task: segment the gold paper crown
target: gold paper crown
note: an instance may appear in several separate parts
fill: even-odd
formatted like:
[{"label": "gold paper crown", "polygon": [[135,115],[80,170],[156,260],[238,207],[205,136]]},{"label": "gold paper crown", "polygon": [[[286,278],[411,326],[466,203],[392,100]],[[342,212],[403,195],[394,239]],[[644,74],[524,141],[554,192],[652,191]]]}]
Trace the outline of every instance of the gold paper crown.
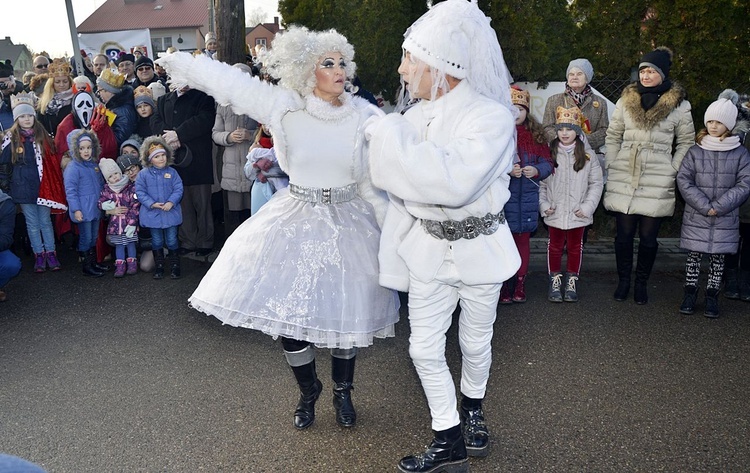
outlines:
[{"label": "gold paper crown", "polygon": [[10,97],[11,107],[13,109],[20,105],[26,104],[34,108],[36,100],[34,95],[30,93],[20,92]]},{"label": "gold paper crown", "polygon": [[530,94],[527,90],[523,90],[512,85],[511,90],[511,99],[513,104],[524,106],[528,111],[530,108]]},{"label": "gold paper crown", "polygon": [[159,143],[152,143],[149,147],[148,149],[149,155],[150,156],[157,150],[162,150],[166,151],[163,145]]},{"label": "gold paper crown", "polygon": [[70,77],[72,72],[71,66],[64,60],[59,58],[54,60],[48,67],[48,72],[51,77]]},{"label": "gold paper crown", "polygon": [[142,85],[137,87],[134,90],[134,99],[139,97],[140,96],[147,96],[151,98],[153,101],[153,92],[147,87]]},{"label": "gold paper crown", "polygon": [[125,80],[125,75],[121,74],[110,69],[105,68],[102,72],[99,78],[108,84],[116,88],[122,88],[124,84]]},{"label": "gold paper crown", "polygon": [[565,108],[559,105],[556,110],[555,120],[555,124],[560,125],[569,125],[577,127],[580,131],[583,115],[578,107]]}]

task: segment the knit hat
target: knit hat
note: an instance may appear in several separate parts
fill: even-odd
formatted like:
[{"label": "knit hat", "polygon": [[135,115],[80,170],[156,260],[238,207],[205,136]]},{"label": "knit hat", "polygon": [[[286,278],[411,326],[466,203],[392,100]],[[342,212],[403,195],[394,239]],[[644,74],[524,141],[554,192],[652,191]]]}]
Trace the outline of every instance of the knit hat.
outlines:
[{"label": "knit hat", "polygon": [[511,86],[511,100],[513,104],[523,106],[528,112],[530,109],[530,93],[526,90],[521,89],[517,86]]},{"label": "knit hat", "polygon": [[103,158],[99,161],[98,166],[105,180],[108,181],[109,177],[114,174],[118,173],[122,174],[122,170],[114,160],[109,158]]},{"label": "knit hat", "polygon": [[162,83],[158,81],[155,81],[148,85],[148,89],[150,89],[152,93],[152,98],[155,103],[161,96],[166,95],[166,89]]},{"label": "knit hat", "polygon": [[155,108],[155,104],[153,99],[153,95],[152,91],[147,87],[142,85],[137,87],[134,91],[134,106],[137,107],[141,104],[145,103],[149,105],[153,108]]},{"label": "knit hat", "polygon": [[119,56],[116,62],[116,63],[119,67],[119,64],[125,61],[129,61],[135,63],[135,57],[134,55],[130,53],[120,52]]},{"label": "knit hat", "polygon": [[121,92],[125,81],[125,77],[124,75],[109,69],[104,69],[97,80],[97,86],[111,93],[116,94]]},{"label": "knit hat", "polygon": [[0,62],[0,78],[6,78],[14,75],[14,70],[12,64],[10,60],[7,60],[3,62]]},{"label": "knit hat", "polygon": [[137,152],[140,148],[142,141],[138,135],[134,134],[123,142],[120,146],[119,150],[120,154],[124,154],[123,150],[125,146],[129,146],[133,147]]},{"label": "knit hat", "polygon": [[566,108],[559,105],[556,110],[555,119],[555,129],[558,130],[562,128],[570,128],[574,130],[578,136],[583,134],[581,126],[583,116],[579,108],[574,106],[570,108]]},{"label": "knit hat", "polygon": [[725,98],[720,98],[709,105],[704,116],[704,125],[709,121],[714,120],[723,124],[730,132],[735,126],[738,114],[738,110],[735,104],[731,101]]},{"label": "knit hat", "polygon": [[204,41],[207,46],[209,43],[210,42],[217,42],[217,38],[215,33],[211,32],[209,32],[205,35],[205,39]]},{"label": "knit hat", "polygon": [[140,162],[139,157],[129,154],[123,154],[117,158],[117,163],[123,173],[129,168],[134,165],[140,167]]},{"label": "knit hat", "polygon": [[503,53],[489,19],[478,7],[476,3],[463,0],[447,0],[436,4],[410,26],[406,32],[402,48],[434,69],[458,79],[464,79],[479,93],[489,98],[499,101],[513,111],[514,108],[510,100],[510,85],[512,79],[503,58]]},{"label": "knit hat", "polygon": [[653,51],[644,55],[641,60],[639,66],[639,70],[647,67],[651,67],[659,73],[663,80],[666,80],[669,76],[670,69],[672,62],[672,50],[662,46],[657,48]]},{"label": "knit hat", "polygon": [[36,112],[34,107],[35,101],[33,94],[21,92],[11,96],[11,103],[13,119],[16,120],[23,115],[29,115],[36,116]]},{"label": "knit hat", "polygon": [[571,69],[576,68],[580,69],[584,74],[586,78],[586,82],[589,83],[593,78],[594,74],[594,70],[592,65],[587,59],[583,58],[576,58],[578,59],[571,60],[567,68],[566,72],[566,76],[570,73]]},{"label": "knit hat", "polygon": [[135,68],[136,70],[141,66],[145,65],[150,67],[153,69],[154,64],[152,59],[144,55],[143,55],[136,61],[135,62]]}]

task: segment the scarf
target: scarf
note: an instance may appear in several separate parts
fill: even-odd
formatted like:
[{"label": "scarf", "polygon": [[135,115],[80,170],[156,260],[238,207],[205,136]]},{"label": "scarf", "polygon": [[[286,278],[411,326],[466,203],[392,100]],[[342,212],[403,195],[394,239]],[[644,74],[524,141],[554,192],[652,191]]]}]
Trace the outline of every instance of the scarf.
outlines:
[{"label": "scarf", "polygon": [[716,137],[705,135],[702,139],[698,146],[703,149],[709,151],[729,151],[738,147],[741,146],[740,140],[738,136],[729,136],[722,140]]},{"label": "scarf", "polygon": [[566,95],[572,99],[577,107],[581,108],[581,105],[585,100],[588,97],[593,93],[591,88],[588,83],[580,93],[576,92],[566,83],[565,87],[565,91]]},{"label": "scarf", "polygon": [[45,113],[48,115],[56,115],[61,108],[68,105],[72,104],[73,92],[72,88],[65,91],[59,93],[55,93],[52,99],[48,105]]},{"label": "scarf", "polygon": [[639,81],[637,84],[637,89],[641,96],[641,105],[645,112],[646,111],[650,110],[658,101],[662,94],[668,91],[672,86],[670,79],[665,79],[662,83],[654,87],[645,87]]},{"label": "scarf", "polygon": [[130,183],[128,176],[123,176],[121,180],[114,184],[108,183],[109,188],[114,192],[118,194]]},{"label": "scarf", "polygon": [[21,129],[19,134],[23,137],[24,141],[31,139],[32,142],[35,134],[34,131],[33,127],[29,129]]},{"label": "scarf", "polygon": [[534,138],[532,133],[523,125],[516,125],[517,137],[517,147],[520,160],[519,166],[524,167],[529,164],[533,165],[537,163],[533,162],[529,162],[531,156],[539,156],[544,160],[551,161],[551,157],[549,147],[545,144],[538,143]]}]

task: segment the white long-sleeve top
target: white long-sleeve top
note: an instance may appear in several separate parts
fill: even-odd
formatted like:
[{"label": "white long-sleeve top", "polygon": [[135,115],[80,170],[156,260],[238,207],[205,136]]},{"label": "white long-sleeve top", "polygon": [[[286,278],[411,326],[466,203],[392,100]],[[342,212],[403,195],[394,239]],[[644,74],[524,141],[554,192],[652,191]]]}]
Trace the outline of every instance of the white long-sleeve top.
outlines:
[{"label": "white long-sleeve top", "polygon": [[382,233],[380,255],[381,285],[404,291],[408,289],[410,272],[420,280],[427,282],[432,280],[450,251],[463,282],[471,285],[503,282],[515,274],[520,265],[520,258],[508,226],[503,223],[495,234],[454,241],[442,240],[426,233],[420,219],[460,221],[470,216],[482,217],[489,213],[499,214],[509,198],[509,176],[516,150],[514,119],[509,110],[497,102],[478,94],[464,80],[448,93],[433,102],[423,101],[410,109],[403,116],[390,114],[371,127],[370,164],[372,179],[376,186],[386,190],[391,198]]},{"label": "white long-sleeve top", "polygon": [[379,114],[379,110],[367,101],[345,92],[339,97],[342,106],[334,106],[310,94],[304,98],[292,90],[272,85],[250,76],[239,69],[203,56],[194,57],[186,53],[173,53],[158,60],[166,67],[175,84],[187,84],[212,96],[219,105],[230,105],[235,114],[248,116],[269,127],[280,167],[295,185],[320,188],[341,187],[357,182],[359,195],[374,206],[379,223],[383,222],[387,201],[385,193],[372,187],[367,160],[367,144],[363,137],[363,126],[367,118]]}]

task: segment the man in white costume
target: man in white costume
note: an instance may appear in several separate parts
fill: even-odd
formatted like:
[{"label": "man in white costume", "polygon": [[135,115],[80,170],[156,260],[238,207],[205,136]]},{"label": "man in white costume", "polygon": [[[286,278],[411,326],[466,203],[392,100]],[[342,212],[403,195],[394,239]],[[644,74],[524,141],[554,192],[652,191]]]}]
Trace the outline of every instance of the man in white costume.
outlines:
[{"label": "man in white costume", "polygon": [[[503,207],[509,197],[509,176],[516,150],[514,117],[510,96],[510,79],[497,38],[487,18],[472,1],[447,0],[434,6],[407,30],[403,44],[404,56],[399,71],[410,96],[422,100],[403,115],[394,113],[371,122],[365,132],[370,138],[370,162],[373,184],[389,192],[390,202],[382,232],[380,256],[380,283],[387,287],[409,292],[410,352],[430,407],[434,438],[425,452],[405,457],[398,463],[401,472],[468,472],[468,456],[486,456],[490,440],[482,408],[491,362],[491,341],[501,285],[520,267],[520,258],[503,214]],[[445,360],[446,337],[457,302],[461,308],[459,320],[459,341],[462,352],[461,402],[458,408],[454,383]]]}]

